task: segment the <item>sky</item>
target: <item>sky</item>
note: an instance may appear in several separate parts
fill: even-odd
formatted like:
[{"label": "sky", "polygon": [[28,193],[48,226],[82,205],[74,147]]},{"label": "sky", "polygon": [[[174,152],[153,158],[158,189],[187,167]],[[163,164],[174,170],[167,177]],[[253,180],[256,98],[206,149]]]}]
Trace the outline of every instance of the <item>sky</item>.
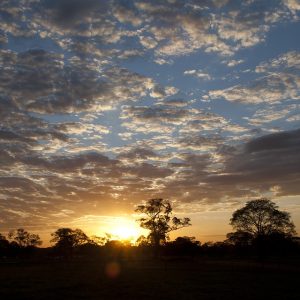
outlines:
[{"label": "sky", "polygon": [[59,227],[81,228],[88,234],[102,235],[106,232],[120,232],[121,228],[137,228],[135,206],[151,198],[165,198],[172,202],[176,216],[190,216],[193,226],[176,232],[177,235],[194,236],[202,241],[223,239],[232,229],[229,225],[230,215],[249,200],[266,197],[277,203],[282,210],[289,211],[298,231],[300,227],[300,0],[186,0],[127,1],[117,0],[0,0],[0,233],[21,227],[40,234],[46,246],[51,233]]}]

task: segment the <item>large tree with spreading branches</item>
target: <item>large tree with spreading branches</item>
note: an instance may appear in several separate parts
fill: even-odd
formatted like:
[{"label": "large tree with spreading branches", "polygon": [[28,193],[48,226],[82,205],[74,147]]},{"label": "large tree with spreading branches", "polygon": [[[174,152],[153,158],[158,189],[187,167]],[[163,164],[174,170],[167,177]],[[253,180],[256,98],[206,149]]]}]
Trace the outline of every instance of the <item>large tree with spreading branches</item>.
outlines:
[{"label": "large tree with spreading branches", "polygon": [[254,238],[265,236],[269,236],[273,234],[280,234],[284,236],[291,236],[295,235],[295,227],[292,221],[288,212],[280,211],[275,203],[266,198],[262,198],[256,200],[248,201],[245,206],[235,211],[232,216],[230,223],[236,231],[236,233],[245,233],[252,236]]},{"label": "large tree with spreading branches", "polygon": [[149,230],[150,232],[148,238],[152,245],[157,249],[161,243],[165,242],[170,232],[191,225],[190,218],[178,218],[172,215],[172,211],[173,211],[171,203],[167,200],[159,198],[149,200],[144,204],[138,206],[136,211],[144,216],[138,219],[141,227]]}]

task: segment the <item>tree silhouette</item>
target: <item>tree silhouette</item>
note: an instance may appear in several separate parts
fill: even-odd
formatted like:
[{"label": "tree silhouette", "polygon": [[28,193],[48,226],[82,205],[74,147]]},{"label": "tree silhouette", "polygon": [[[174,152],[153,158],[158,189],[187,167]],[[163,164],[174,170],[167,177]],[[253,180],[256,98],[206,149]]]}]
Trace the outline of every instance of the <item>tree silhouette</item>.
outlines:
[{"label": "tree silhouette", "polygon": [[2,256],[6,256],[8,253],[9,247],[9,245],[10,247],[9,242],[4,235],[0,234],[0,259]]},{"label": "tree silhouette", "polygon": [[296,233],[294,224],[290,219],[290,213],[278,210],[278,206],[273,202],[265,198],[249,201],[248,201],[244,207],[235,211],[231,219],[230,220],[230,224],[234,227],[241,236],[241,232],[251,234],[251,236],[255,238],[259,236],[267,236],[272,234],[277,233],[287,236],[292,236]]},{"label": "tree silhouette", "polygon": [[55,248],[65,256],[72,256],[74,248],[85,244],[89,242],[90,241],[87,235],[80,229],[76,229],[74,230],[70,228],[60,228],[50,235],[53,237],[50,242],[55,243]]},{"label": "tree silhouette", "polygon": [[150,230],[148,237],[151,243],[155,248],[157,253],[158,248],[161,243],[165,242],[168,236],[169,232],[191,225],[189,218],[182,218],[172,217],[172,207],[169,201],[159,198],[155,199],[150,199],[145,203],[147,204],[139,205],[135,211],[144,214],[145,216],[138,219],[141,227]]},{"label": "tree silhouette", "polygon": [[149,239],[143,235],[141,235],[137,238],[136,243],[138,246],[149,246],[150,244]]},{"label": "tree silhouette", "polygon": [[40,239],[39,235],[35,234],[32,234],[28,232],[22,228],[18,228],[20,229],[14,230],[9,232],[8,237],[11,240],[17,243],[19,247],[23,248],[30,247],[36,247],[42,244],[42,242]]},{"label": "tree silhouette", "polygon": [[194,256],[200,249],[200,242],[195,239],[195,237],[181,236],[183,237],[177,237],[174,241],[167,243],[166,251],[164,251],[168,254],[178,256]]},{"label": "tree silhouette", "polygon": [[239,230],[238,231],[229,233],[226,235],[227,239],[225,242],[232,245],[240,247],[246,247],[250,245],[252,245],[251,244],[253,237],[251,233]]}]

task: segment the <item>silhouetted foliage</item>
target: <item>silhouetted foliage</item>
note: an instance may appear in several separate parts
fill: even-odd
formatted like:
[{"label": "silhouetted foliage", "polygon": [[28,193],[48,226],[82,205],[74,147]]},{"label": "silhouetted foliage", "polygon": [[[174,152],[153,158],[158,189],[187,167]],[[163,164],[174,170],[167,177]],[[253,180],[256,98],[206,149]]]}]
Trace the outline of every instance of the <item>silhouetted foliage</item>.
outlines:
[{"label": "silhouetted foliage", "polygon": [[290,214],[279,210],[277,204],[267,199],[264,198],[255,200],[248,201],[244,207],[235,211],[229,223],[238,231],[227,234],[227,238],[226,242],[235,246],[235,250],[241,254],[247,248],[253,248],[253,251],[261,258],[271,254],[286,254],[295,248],[292,238],[295,233],[295,227],[293,223],[290,219]]},{"label": "silhouetted foliage", "polygon": [[110,238],[107,234],[105,237],[101,237],[97,236],[93,235],[95,236],[90,237],[90,242],[95,244],[99,246],[102,246],[106,244],[110,239]]},{"label": "silhouetted foliage", "polygon": [[0,257],[7,256],[9,253],[9,248],[10,244],[9,242],[4,235],[0,234]]},{"label": "silhouetted foliage", "polygon": [[140,236],[133,246],[130,241],[111,240],[111,235],[107,234],[103,237],[94,236],[90,238],[81,229],[59,228],[53,233],[51,241],[55,246],[48,248],[36,248],[41,244],[40,237],[36,234],[32,234],[21,228],[9,232],[8,239],[0,233],[0,259],[7,259],[40,258],[58,259],[72,257],[78,259],[101,259],[121,262],[136,259],[146,260],[152,256],[154,251],[156,257],[159,253],[164,255],[163,259],[172,260],[182,259],[186,260],[198,256],[218,258],[227,257],[239,258],[243,257],[264,258],[268,255],[273,257],[277,256],[286,257],[300,254],[300,238],[294,236],[295,232],[294,225],[290,218],[289,213],[280,211],[274,203],[267,199],[259,199],[247,202],[244,207],[234,212],[230,222],[236,231],[227,234],[227,239],[223,242],[207,242],[202,245],[193,237],[182,236],[177,238],[173,241],[169,241],[168,236],[170,232],[190,225],[190,218],[179,218],[172,216],[172,207],[169,201],[161,199],[151,199],[143,205],[139,205],[136,211],[144,215],[139,220],[141,227],[150,230],[149,236]]},{"label": "silhouetted foliage", "polygon": [[226,242],[235,246],[242,247],[246,247],[251,245],[253,237],[249,232],[238,230],[238,231],[230,233],[227,234],[227,238]]},{"label": "silhouetted foliage", "polygon": [[201,247],[201,253],[208,256],[221,257],[230,254],[231,250],[231,245],[225,242],[219,242],[221,241],[216,242],[212,242],[211,241],[204,243]]},{"label": "silhouetted foliage", "polygon": [[255,200],[248,201],[244,207],[235,211],[229,223],[238,231],[250,234],[254,237],[270,235],[274,233],[280,233],[289,236],[295,235],[295,227],[293,223],[290,219],[290,214],[287,212],[279,211],[277,205],[273,202],[267,199],[264,198]]},{"label": "silhouetted foliage", "polygon": [[18,228],[20,229],[14,230],[9,232],[8,237],[11,240],[17,243],[19,247],[23,248],[30,247],[36,247],[42,244],[42,242],[40,239],[39,235],[35,234],[32,234],[28,232],[22,228]]},{"label": "silhouetted foliage", "polygon": [[136,240],[136,244],[139,246],[149,246],[151,243],[148,237],[146,237],[143,235],[142,235]]},{"label": "silhouetted foliage", "polygon": [[85,257],[96,257],[100,255],[101,253],[101,246],[91,241],[84,244],[80,245],[76,247],[76,255],[77,255]]},{"label": "silhouetted foliage", "polygon": [[169,201],[163,199],[157,198],[159,199],[152,199],[148,200],[146,204],[137,206],[136,212],[146,215],[138,220],[141,227],[149,230],[150,232],[148,238],[152,245],[157,249],[159,245],[165,242],[168,237],[168,233],[175,230],[191,225],[189,218],[182,218],[172,217],[172,207]]},{"label": "silhouetted foliage", "polygon": [[72,256],[75,248],[85,244],[89,242],[90,241],[87,235],[80,229],[76,229],[74,230],[70,228],[60,228],[50,235],[53,237],[51,240],[52,243],[55,243],[55,246],[54,246],[59,253],[65,256]]},{"label": "silhouetted foliage", "polygon": [[184,236],[182,237],[178,237],[174,240],[176,241],[169,242],[166,244],[166,248],[164,253],[167,255],[184,256],[193,256],[199,253],[200,251],[200,242],[195,239],[195,237],[190,237]]}]

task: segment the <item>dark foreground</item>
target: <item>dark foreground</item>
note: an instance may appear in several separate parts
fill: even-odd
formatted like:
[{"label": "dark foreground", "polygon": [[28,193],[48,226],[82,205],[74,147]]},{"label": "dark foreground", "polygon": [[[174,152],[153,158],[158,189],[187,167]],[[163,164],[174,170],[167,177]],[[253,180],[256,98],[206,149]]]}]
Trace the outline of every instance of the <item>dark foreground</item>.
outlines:
[{"label": "dark foreground", "polygon": [[[62,261],[34,262],[0,261],[0,299],[83,299],[215,299],[273,299],[300,299],[300,290],[299,285],[300,265],[299,261],[280,262],[276,261],[263,263],[253,261],[199,259],[194,260],[176,261],[124,261],[120,263],[120,273],[117,277],[118,265],[111,265],[111,270],[106,271],[108,263],[93,261],[78,261],[66,262]],[[110,276],[106,273],[110,271]]]}]

